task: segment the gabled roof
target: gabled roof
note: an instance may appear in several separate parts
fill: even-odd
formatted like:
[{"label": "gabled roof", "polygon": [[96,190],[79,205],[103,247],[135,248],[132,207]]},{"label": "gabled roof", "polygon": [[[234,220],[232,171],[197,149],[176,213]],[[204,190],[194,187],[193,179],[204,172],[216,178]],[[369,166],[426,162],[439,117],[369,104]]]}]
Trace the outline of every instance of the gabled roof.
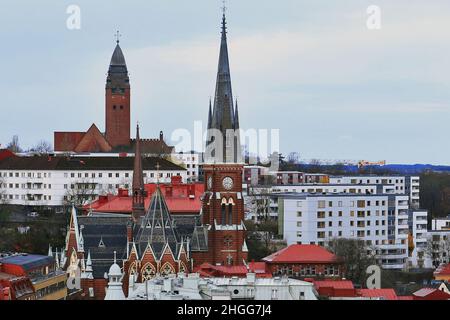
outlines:
[{"label": "gabled roof", "polygon": [[320,246],[314,245],[297,245],[292,245],[285,248],[263,259],[265,261],[268,263],[334,263],[338,263],[337,257],[332,253],[328,251],[324,248]]},{"label": "gabled roof", "polygon": [[76,146],[74,150],[76,152],[110,152],[112,149],[112,147],[98,128],[94,123],[91,126]]},{"label": "gabled roof", "polygon": [[398,300],[398,297],[394,289],[359,289],[361,290],[357,290],[358,294],[363,297],[370,298],[381,298],[385,300]]}]

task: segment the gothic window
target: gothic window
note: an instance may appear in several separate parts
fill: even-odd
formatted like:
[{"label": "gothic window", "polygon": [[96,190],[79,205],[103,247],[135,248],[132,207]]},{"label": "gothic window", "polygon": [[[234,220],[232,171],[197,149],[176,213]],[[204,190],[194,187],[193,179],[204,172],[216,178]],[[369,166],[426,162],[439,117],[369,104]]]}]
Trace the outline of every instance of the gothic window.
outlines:
[{"label": "gothic window", "polygon": [[186,268],[184,264],[185,263],[180,263],[180,265],[179,272],[182,273],[186,273]]},{"label": "gothic window", "polygon": [[232,264],[233,266],[233,259],[231,255],[228,255],[227,258],[227,265],[231,266]]},{"label": "gothic window", "polygon": [[233,225],[233,210],[234,202],[232,198],[230,198],[228,204],[229,202],[228,207],[228,223],[229,225]]},{"label": "gothic window", "polygon": [[155,277],[156,274],[155,269],[151,264],[147,264],[143,269],[142,274],[142,280],[145,281],[150,280]]},{"label": "gothic window", "polygon": [[222,198],[221,211],[221,224],[224,225],[227,223],[227,219],[226,221],[227,215],[227,202],[225,198],[223,200]]},{"label": "gothic window", "polygon": [[175,270],[174,270],[173,266],[168,263],[167,263],[161,268],[161,272],[160,272],[162,276],[166,276],[168,275],[175,274]]},{"label": "gothic window", "polygon": [[233,240],[232,236],[228,236],[224,238],[224,244],[225,248],[229,249],[231,248],[233,243]]}]

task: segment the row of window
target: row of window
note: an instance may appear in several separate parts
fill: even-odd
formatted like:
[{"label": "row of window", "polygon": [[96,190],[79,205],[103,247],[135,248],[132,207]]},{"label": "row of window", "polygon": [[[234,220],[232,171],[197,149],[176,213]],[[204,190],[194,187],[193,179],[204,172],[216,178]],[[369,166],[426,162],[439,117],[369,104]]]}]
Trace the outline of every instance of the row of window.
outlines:
[{"label": "row of window", "polygon": [[[106,174],[102,173],[68,173],[64,173],[64,178],[69,178],[69,176],[72,178],[103,178],[103,176],[110,178],[118,178],[123,177],[128,178],[133,175],[127,172],[125,173],[110,173]],[[52,174],[49,172],[27,172],[29,173],[24,172],[18,173],[20,172],[0,172],[0,177],[8,178],[51,178]],[[171,173],[159,173],[161,178],[165,176],[169,178],[175,174]],[[150,173],[149,177],[153,178],[155,177],[155,173]],[[149,175],[146,173],[144,173],[144,177],[147,177]],[[175,175],[179,176],[182,174],[178,173]],[[195,165],[192,166],[195,168]]]},{"label": "row of window", "polygon": [[[371,221],[357,221],[356,227],[360,228],[369,227],[371,226]],[[324,221],[321,221],[317,222],[317,228],[319,229],[323,229],[326,227],[326,223]],[[382,226],[386,226],[386,221],[384,220],[376,220],[375,223],[376,226],[380,226],[380,221]],[[355,225],[355,221],[350,221],[349,225],[350,227],[354,227]],[[328,221],[328,227],[333,227],[333,221]],[[343,221],[338,221],[338,227],[343,227]],[[302,222],[300,221],[298,222],[297,223],[297,227],[302,227]],[[392,224],[388,224],[391,225],[395,225],[393,222]]]},{"label": "row of window", "polygon": [[16,172],[5,172],[1,173],[0,171],[0,177],[4,177],[4,178],[8,177],[13,178],[13,177],[18,178],[51,178],[51,173],[43,172],[45,173],[37,172],[20,172],[22,173]]},{"label": "row of window", "polygon": [[50,195],[26,195],[8,194],[2,194],[1,196],[0,194],[0,198],[4,200],[15,200],[32,201],[36,201],[47,200],[51,201],[52,200],[52,196]]},{"label": "row of window", "polygon": [[14,189],[52,189],[52,185],[51,184],[27,183],[21,183],[23,184],[15,183],[16,184],[10,183],[9,184],[3,183],[5,184],[0,184],[0,188],[2,188],[7,189],[5,188]]},{"label": "row of window", "polygon": [[[369,209],[368,211],[357,211],[357,213],[356,217],[359,218],[364,218],[371,217],[372,213]],[[385,210],[375,210],[375,216],[386,216],[387,211]],[[317,211],[317,218],[320,219],[325,219],[326,217],[326,212],[324,211]],[[332,211],[328,211],[328,216],[329,218],[333,218],[336,214]],[[299,218],[303,217],[303,212],[301,211],[297,211],[297,217]],[[349,214],[350,217],[355,217],[355,211],[350,211]],[[338,217],[343,217],[343,211],[339,211],[337,214]]]}]

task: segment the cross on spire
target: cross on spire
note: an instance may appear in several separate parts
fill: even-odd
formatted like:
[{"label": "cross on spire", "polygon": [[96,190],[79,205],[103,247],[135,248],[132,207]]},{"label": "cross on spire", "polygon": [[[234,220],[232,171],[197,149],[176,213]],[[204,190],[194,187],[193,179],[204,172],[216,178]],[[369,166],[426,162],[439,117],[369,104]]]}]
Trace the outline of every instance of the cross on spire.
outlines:
[{"label": "cross on spire", "polygon": [[118,29],[115,36],[116,40],[116,43],[119,44],[120,42],[120,37],[123,35],[121,35],[119,30]]}]

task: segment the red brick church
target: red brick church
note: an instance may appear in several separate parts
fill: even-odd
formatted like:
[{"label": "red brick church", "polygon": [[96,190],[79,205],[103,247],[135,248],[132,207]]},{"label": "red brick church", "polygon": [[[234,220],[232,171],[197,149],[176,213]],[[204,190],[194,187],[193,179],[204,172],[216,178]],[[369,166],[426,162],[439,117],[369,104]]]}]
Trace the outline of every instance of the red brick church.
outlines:
[{"label": "red brick church", "polygon": [[[204,165],[205,182],[202,196],[198,198],[194,197],[191,201],[198,201],[200,210],[177,218],[170,211],[166,200],[167,186],[157,185],[155,189],[147,188],[144,184],[142,164],[143,144],[140,139],[138,126],[135,144],[135,157],[131,198],[131,212],[116,210],[110,206],[112,212],[91,212],[86,216],[79,216],[74,208],[68,230],[65,249],[61,252],[61,266],[70,273],[79,268],[81,272],[83,297],[91,299],[104,299],[109,267],[118,259],[121,267],[123,291],[127,295],[129,287],[159,275],[165,275],[190,272],[202,264],[227,267],[247,266],[248,250],[246,243],[246,229],[244,223],[244,203],[242,189],[243,163],[240,163],[240,139],[233,135],[234,142],[230,143],[224,136],[208,134],[207,148],[210,152]],[[222,24],[222,35],[214,105],[214,109],[209,109],[208,129],[216,129],[221,132],[234,131],[239,128],[238,112],[232,97],[226,30],[226,20],[224,14]],[[116,72],[122,72],[122,78],[116,79],[123,88],[123,97],[127,97],[128,81],[124,74],[124,68],[118,68]],[[117,135],[108,135],[108,130],[104,141],[109,137],[119,145],[126,140],[121,141]],[[114,65],[122,60],[120,52],[113,59]],[[149,190],[153,192],[148,203]],[[130,130],[119,126],[120,130]]]},{"label": "red brick church", "polygon": [[[130,125],[131,117],[131,91],[129,75],[124,55],[118,41],[113,53],[109,67],[106,83],[105,108],[105,133],[101,132],[96,124],[92,124],[90,128],[85,132],[54,132],[54,150],[58,152],[74,152],[79,153],[88,152],[97,153],[120,152],[132,152],[135,147],[136,140],[131,139]],[[163,134],[161,131],[159,139],[146,139],[142,141],[143,153],[157,155],[172,153],[174,148],[165,143]]]}]

